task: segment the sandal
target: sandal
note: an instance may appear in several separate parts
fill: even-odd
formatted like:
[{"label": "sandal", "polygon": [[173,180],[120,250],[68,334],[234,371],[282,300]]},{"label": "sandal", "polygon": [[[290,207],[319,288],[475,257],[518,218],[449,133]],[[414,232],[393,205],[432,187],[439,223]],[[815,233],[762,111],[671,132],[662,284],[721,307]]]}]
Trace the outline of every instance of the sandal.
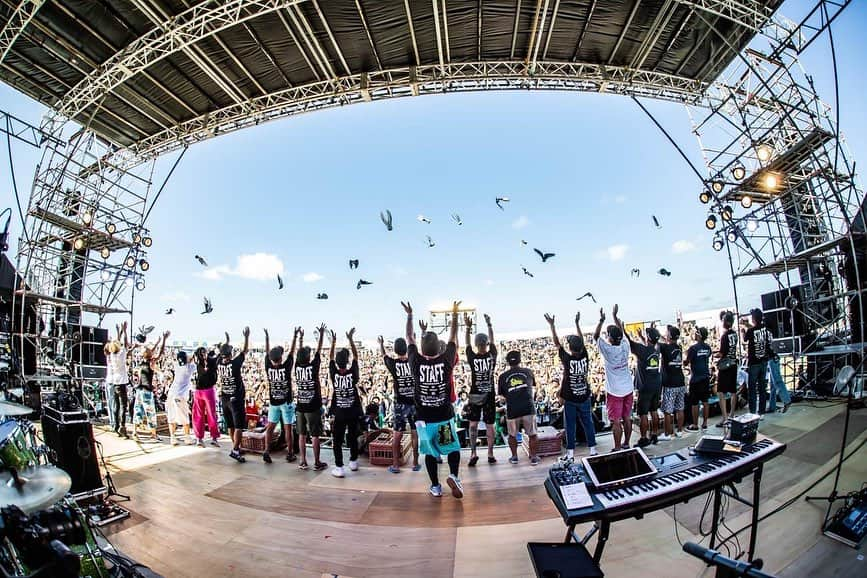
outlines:
[{"label": "sandal", "polygon": [[480,458],[476,455],[471,457],[468,463],[468,467],[475,467],[479,459]]},{"label": "sandal", "polygon": [[489,456],[488,458],[488,462],[489,464],[493,464],[497,463],[497,459],[493,456]]},{"label": "sandal", "polygon": [[319,471],[323,470],[327,468],[328,464],[324,462],[319,462],[314,464],[314,469],[315,471]]},{"label": "sandal", "polygon": [[295,454],[287,454],[286,459],[286,461],[291,463],[292,462],[296,461],[297,458]]},{"label": "sandal", "polygon": [[309,467],[307,463],[305,462],[301,462],[299,465],[299,469],[304,470],[309,470]]}]

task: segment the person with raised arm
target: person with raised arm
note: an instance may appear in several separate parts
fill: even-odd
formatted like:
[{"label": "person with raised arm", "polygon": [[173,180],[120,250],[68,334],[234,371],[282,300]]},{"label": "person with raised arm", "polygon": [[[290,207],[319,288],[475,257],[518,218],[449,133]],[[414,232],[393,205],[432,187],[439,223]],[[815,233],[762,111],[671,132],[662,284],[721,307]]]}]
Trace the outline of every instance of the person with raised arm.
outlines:
[{"label": "person with raised arm", "polygon": [[407,315],[406,330],[406,339],[408,343],[408,357],[415,382],[415,395],[420,452],[425,455],[425,464],[431,483],[429,491],[433,497],[442,497],[442,488],[439,482],[437,457],[446,455],[450,472],[447,482],[454,497],[460,499],[465,494],[459,477],[460,449],[451,398],[451,380],[457,349],[458,313],[460,302],[455,300],[452,307],[452,319],[449,340],[443,353],[439,353],[439,340],[434,332],[425,332],[421,338],[421,353],[417,347],[413,326],[413,311],[409,302],[401,303]]},{"label": "person with raised arm", "polygon": [[660,420],[658,414],[662,389],[662,358],[659,346],[660,334],[653,323],[643,334],[639,334],[638,340],[634,339],[626,332],[622,322],[619,318],[614,318],[624,336],[628,340],[630,349],[636,360],[635,388],[638,392],[637,410],[640,420],[640,437],[637,445],[641,448],[658,443],[659,439]]},{"label": "person with raised arm", "polygon": [[233,445],[229,457],[241,463],[246,461],[241,452],[241,444],[243,432],[246,428],[246,416],[245,397],[246,393],[241,370],[249,348],[249,326],[243,329],[244,344],[238,355],[232,358],[233,350],[228,333],[226,333],[226,342],[220,346],[220,354],[217,364],[217,373],[220,392],[220,396],[224,419],[229,437]]},{"label": "person with raised arm", "polygon": [[196,374],[196,383],[193,398],[193,428],[198,447],[204,447],[204,431],[205,421],[207,417],[208,429],[211,438],[210,444],[214,447],[220,447],[218,440],[220,435],[217,416],[215,386],[217,382],[217,358],[213,351],[209,351],[204,347],[198,347],[195,352]]},{"label": "person with raised arm", "polygon": [[393,464],[387,469],[391,473],[396,474],[400,473],[401,444],[403,433],[408,426],[410,430],[413,455],[413,471],[420,471],[419,458],[418,435],[416,429],[416,414],[414,394],[415,384],[407,355],[408,347],[406,339],[402,338],[395,339],[393,346],[395,357],[389,356],[386,351],[383,337],[379,336],[378,341],[385,365],[391,377],[394,397],[393,422]]},{"label": "person with raised arm", "polygon": [[[471,456],[467,466],[474,467],[478,461],[477,443],[479,423],[483,418],[486,428],[488,463],[495,464],[497,460],[494,456],[494,445],[496,414],[494,384],[495,380],[494,375],[497,359],[497,349],[493,340],[493,332],[490,316],[484,315],[487,327],[487,334],[479,333],[472,337],[472,319],[465,312],[464,319],[466,334],[466,356],[471,374],[471,380],[467,413],[468,414]],[[475,343],[476,351],[472,350]]]},{"label": "person with raised arm", "polygon": [[360,381],[357,349],[354,339],[355,327],[346,334],[351,349],[352,359],[350,365],[350,350],[343,348],[336,352],[336,332],[331,331],[331,345],[329,359],[329,374],[332,385],[331,412],[334,418],[332,431],[335,466],[331,472],[334,477],[341,478],[345,477],[342,446],[347,436],[350,453],[349,470],[358,471],[358,448],[359,422],[363,412],[359,393]]},{"label": "person with raised arm", "polygon": [[293,429],[296,419],[292,391],[292,372],[296,345],[300,328],[296,327],[293,332],[293,337],[288,355],[284,358],[284,350],[282,346],[270,347],[270,339],[268,330],[264,329],[265,337],[265,349],[267,357],[264,363],[269,389],[269,400],[268,421],[265,432],[265,450],[263,454],[263,462],[272,463],[269,450],[272,435],[277,423],[282,421],[287,450],[286,461],[293,462],[296,458],[293,451]]},{"label": "person with raised arm", "polygon": [[628,448],[632,430],[631,417],[633,401],[633,384],[628,364],[630,351],[629,344],[623,338],[623,332],[619,325],[618,315],[619,306],[615,304],[612,313],[615,323],[606,327],[606,335],[602,337],[602,328],[606,318],[604,310],[600,307],[600,318],[594,333],[594,338],[604,362],[607,412],[612,426],[614,441],[613,452]]},{"label": "person with raised arm", "polygon": [[[157,425],[154,391],[155,387],[154,378],[155,371],[159,368],[158,363],[165,351],[165,342],[170,334],[167,330],[152,347],[145,347],[142,357],[142,361],[138,368],[139,374],[139,382],[136,388],[134,404],[134,434],[137,435],[139,426],[144,424],[149,432],[151,441],[160,442],[156,431]],[[153,352],[158,349],[157,353]]]},{"label": "person with raised arm", "polygon": [[129,438],[126,428],[126,416],[129,403],[128,396],[128,390],[130,379],[127,361],[127,357],[131,347],[127,335],[127,323],[125,320],[117,329],[117,338],[107,342],[104,349],[107,361],[106,393],[111,426],[116,434],[122,437]]},{"label": "person with raised arm", "polygon": [[299,437],[299,451],[300,457],[299,468],[303,470],[309,469],[306,457],[306,442],[309,437],[313,448],[314,470],[319,471],[327,468],[327,463],[320,461],[320,437],[323,433],[322,418],[322,398],[320,378],[321,352],[325,335],[326,326],[323,322],[318,329],[319,335],[316,353],[311,357],[311,348],[303,346],[303,329],[299,333],[299,348],[296,356],[294,372],[296,395],[296,414]]},{"label": "person with raised arm", "polygon": [[567,336],[568,351],[563,347],[558,337],[555,326],[555,317],[546,313],[545,317],[551,331],[553,342],[558,351],[558,355],[562,365],[562,379],[558,396],[564,407],[564,423],[566,431],[567,447],[566,459],[574,459],[574,451],[576,444],[576,430],[579,419],[584,433],[590,455],[596,455],[595,425],[593,421],[591,392],[588,380],[589,360],[580,327],[580,312],[575,315],[576,334]]},{"label": "person with raised arm", "polygon": [[173,381],[167,392],[165,403],[167,420],[170,434],[170,443],[176,446],[179,442],[175,435],[176,427],[180,425],[188,444],[195,444],[195,439],[190,434],[190,393],[192,377],[196,369],[195,363],[189,359],[188,354],[184,351],[178,351],[176,356],[177,364],[174,370]]}]

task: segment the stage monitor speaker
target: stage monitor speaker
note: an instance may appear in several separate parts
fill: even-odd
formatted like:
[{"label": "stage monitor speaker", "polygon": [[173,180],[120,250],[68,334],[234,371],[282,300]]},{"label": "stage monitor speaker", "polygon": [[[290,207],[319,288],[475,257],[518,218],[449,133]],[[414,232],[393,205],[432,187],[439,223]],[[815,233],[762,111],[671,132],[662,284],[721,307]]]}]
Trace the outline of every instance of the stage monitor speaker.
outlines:
[{"label": "stage monitor speaker", "polygon": [[105,344],[108,340],[108,330],[103,328],[82,326],[80,341],[72,345],[72,363],[93,366],[99,365],[106,366],[106,359],[104,349]]},{"label": "stage monitor speaker", "polygon": [[72,479],[71,493],[75,494],[100,489],[103,485],[91,423],[87,421],[79,421],[63,423],[48,415],[44,415],[41,420],[44,440],[47,446],[52,449],[56,456],[54,464],[68,473]]}]

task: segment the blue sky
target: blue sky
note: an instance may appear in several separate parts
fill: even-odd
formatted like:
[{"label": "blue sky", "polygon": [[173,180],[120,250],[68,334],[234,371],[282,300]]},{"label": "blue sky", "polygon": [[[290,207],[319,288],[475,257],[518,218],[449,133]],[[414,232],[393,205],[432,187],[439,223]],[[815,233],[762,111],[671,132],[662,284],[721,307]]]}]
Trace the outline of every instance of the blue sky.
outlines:
[{"label": "blue sky", "polygon": [[[137,296],[135,321],[171,330],[178,339],[218,339],[228,329],[238,340],[241,327],[249,323],[258,342],[266,325],[277,338],[288,336],[294,324],[311,328],[322,320],[341,331],[357,325],[360,337],[398,336],[404,327],[400,301],[409,299],[419,311],[457,298],[491,314],[500,333],[544,330],[543,312],[555,312],[565,328],[579,306],[589,324],[596,320],[596,307],[575,297],[591,290],[606,308],[619,301],[625,319],[673,319],[675,310],[693,311],[719,307],[732,301],[732,288],[725,254],[712,252],[695,175],[634,103],[626,98],[593,94],[513,92],[431,96],[358,105],[283,120],[200,143],[189,150],[157,203],[148,223],[154,237],[146,290]],[[863,27],[867,18],[865,4],[856,3],[843,14],[834,28],[840,70],[842,127],[856,160],[867,154]],[[683,106],[652,101],[648,105],[700,166],[702,161]],[[833,105],[833,80],[826,36],[806,53],[803,65],[814,76],[823,99]],[[2,84],[0,108],[36,123],[44,108]],[[12,145],[19,190],[27,194],[39,153],[20,143]],[[6,158],[0,164],[1,208],[14,203]],[[742,309],[753,305],[768,283],[740,286]],[[377,215],[386,208],[394,214],[395,230],[388,233]],[[558,255],[544,264],[531,252],[534,246]],[[213,299],[214,314],[200,316],[202,296]],[[193,254],[205,255],[212,268],[208,273],[195,262]],[[279,292],[272,271],[281,269],[287,287]],[[797,16],[803,3],[787,3],[782,12]],[[496,196],[511,198],[503,212],[493,203]],[[358,291],[355,286],[360,276],[375,283]],[[360,259],[359,271],[349,271],[349,258]],[[673,272],[669,279],[655,274],[661,266]],[[15,218],[11,231],[16,239],[22,228]],[[643,272],[637,281],[628,274],[636,266]],[[449,216],[459,213],[464,223],[459,228]],[[652,226],[651,214],[661,219],[661,230]],[[416,221],[420,213],[433,220],[429,225]],[[317,292],[328,292],[329,301],[315,300]],[[532,280],[521,273],[522,264],[536,276]],[[170,306],[177,311],[172,317],[162,314]],[[428,248],[426,234],[437,243]]]}]

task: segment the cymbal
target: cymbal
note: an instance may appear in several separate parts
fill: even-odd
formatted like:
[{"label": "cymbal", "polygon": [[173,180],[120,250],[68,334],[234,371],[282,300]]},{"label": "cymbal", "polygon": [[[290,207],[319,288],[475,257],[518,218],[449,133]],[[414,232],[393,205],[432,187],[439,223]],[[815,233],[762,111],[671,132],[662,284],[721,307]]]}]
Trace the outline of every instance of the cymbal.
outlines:
[{"label": "cymbal", "polygon": [[15,482],[10,472],[6,471],[0,474],[0,506],[15,505],[28,514],[44,509],[58,502],[71,489],[71,478],[66,472],[53,466],[40,466],[20,471],[18,475],[21,484]]},{"label": "cymbal", "polygon": [[33,414],[33,409],[24,405],[6,401],[0,401],[0,416],[18,416]]}]

